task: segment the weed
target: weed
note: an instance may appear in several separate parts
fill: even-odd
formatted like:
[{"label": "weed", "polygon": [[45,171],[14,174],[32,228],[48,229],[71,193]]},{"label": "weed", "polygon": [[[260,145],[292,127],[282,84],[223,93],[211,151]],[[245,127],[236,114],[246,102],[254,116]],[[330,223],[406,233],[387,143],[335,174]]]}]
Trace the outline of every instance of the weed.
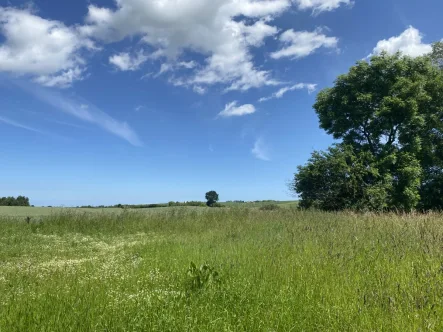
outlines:
[{"label": "weed", "polygon": [[198,268],[192,261],[187,271],[187,276],[188,278],[186,283],[187,285],[187,289],[192,291],[199,290],[203,288],[210,287],[220,284],[219,273],[213,268],[209,265],[205,263]]}]

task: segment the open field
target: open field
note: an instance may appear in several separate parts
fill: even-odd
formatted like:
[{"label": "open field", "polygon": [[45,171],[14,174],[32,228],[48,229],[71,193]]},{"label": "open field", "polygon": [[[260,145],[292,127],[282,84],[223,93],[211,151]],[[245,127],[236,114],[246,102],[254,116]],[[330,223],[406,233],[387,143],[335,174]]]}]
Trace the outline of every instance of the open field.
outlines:
[{"label": "open field", "polygon": [[[0,216],[17,217],[38,217],[49,216],[62,213],[63,214],[71,213],[82,214],[121,214],[124,210],[120,208],[72,208],[50,207],[18,207],[0,206]],[[170,208],[151,208],[147,209],[140,209],[134,210],[145,213],[158,212],[163,212]],[[197,208],[191,207],[185,207],[188,208],[195,209]]]},{"label": "open field", "polygon": [[278,207],[286,208],[297,207],[298,203],[297,201],[273,201],[265,202],[267,201],[262,201],[260,202],[246,202],[242,203],[226,202],[222,202],[221,204],[227,207],[232,207],[253,208],[259,208],[265,205],[274,204],[280,206]]},{"label": "open field", "polygon": [[[382,215],[332,214],[285,209],[267,212],[256,209],[207,209],[202,212],[190,209],[166,209],[161,213],[125,212],[117,213],[75,213],[71,211],[46,216],[28,224],[21,218],[0,217],[0,331],[277,331],[441,331],[443,327],[443,216],[438,214],[422,215]],[[205,262],[219,275],[198,269]],[[197,270],[188,271],[191,262],[196,263]]]},{"label": "open field", "polygon": [[[72,208],[50,207],[28,207],[0,206],[0,216],[23,217],[35,217],[48,216],[59,213],[75,212],[78,213],[91,213],[95,214],[110,213],[120,213],[124,210],[120,208]],[[258,208],[271,203],[261,202],[246,202],[244,203],[222,203],[225,207],[234,208]],[[275,204],[282,208],[292,208],[297,206],[297,201],[276,201]],[[157,208],[135,209],[135,211],[146,213],[157,212],[164,212],[172,208],[167,208],[159,207],[161,208]],[[182,209],[205,211],[206,207],[189,207],[178,207]],[[178,209],[175,206],[173,209]]]}]

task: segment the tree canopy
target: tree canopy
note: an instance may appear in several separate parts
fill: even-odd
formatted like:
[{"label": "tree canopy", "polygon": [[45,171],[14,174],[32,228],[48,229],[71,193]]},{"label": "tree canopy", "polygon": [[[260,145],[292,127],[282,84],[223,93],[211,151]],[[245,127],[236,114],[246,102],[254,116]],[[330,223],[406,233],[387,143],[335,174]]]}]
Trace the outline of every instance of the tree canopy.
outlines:
[{"label": "tree canopy", "polygon": [[0,200],[0,206],[30,206],[29,199],[28,197],[22,196],[18,196],[17,198],[13,197],[1,197]]},{"label": "tree canopy", "polygon": [[328,210],[338,210],[347,208],[370,209],[392,209],[409,210],[417,208],[426,209],[443,209],[443,72],[438,64],[438,52],[443,53],[442,45],[434,43],[434,51],[431,56],[412,58],[400,54],[390,55],[385,53],[371,58],[370,62],[360,61],[346,74],[338,77],[333,87],[325,89],[318,94],[314,108],[320,120],[320,127],[341,142],[326,152],[314,152],[307,164],[299,168],[291,188],[301,196],[301,207],[315,207]]},{"label": "tree canopy", "polygon": [[215,191],[210,191],[206,193],[205,197],[207,201],[207,206],[212,206],[219,200],[219,196],[217,192]]},{"label": "tree canopy", "polygon": [[430,56],[430,57],[434,64],[435,65],[442,69],[443,69],[443,42],[441,41],[439,42],[437,42],[432,45],[433,50]]}]

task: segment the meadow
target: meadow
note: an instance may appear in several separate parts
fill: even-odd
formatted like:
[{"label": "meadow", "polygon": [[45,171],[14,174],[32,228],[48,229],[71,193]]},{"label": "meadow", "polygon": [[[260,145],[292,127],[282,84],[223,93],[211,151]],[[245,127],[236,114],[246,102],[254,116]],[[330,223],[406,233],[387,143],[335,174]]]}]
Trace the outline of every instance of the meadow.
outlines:
[{"label": "meadow", "polygon": [[205,209],[169,208],[157,213],[123,210],[117,213],[70,210],[58,211],[32,219],[28,224],[23,216],[0,216],[0,331],[317,331],[441,331],[443,327],[443,214],[416,215],[333,213],[299,211],[291,208],[268,211],[246,208]]},{"label": "meadow", "polygon": [[[121,208],[81,208],[59,207],[38,207],[16,206],[0,206],[0,216],[23,217],[36,217],[49,216],[54,214],[71,212],[80,213],[102,214],[105,213],[120,213],[124,210]],[[225,202],[221,203],[224,207],[235,208],[260,208],[270,204],[277,205],[282,208],[293,208],[297,207],[297,201],[272,201],[268,202],[265,201],[261,202],[247,202],[241,203]],[[145,213],[158,212],[163,212],[171,209],[170,208],[158,207],[153,208],[130,209],[131,210]],[[206,211],[207,207],[199,207],[187,206],[185,207],[179,207],[184,209],[193,210]]]}]

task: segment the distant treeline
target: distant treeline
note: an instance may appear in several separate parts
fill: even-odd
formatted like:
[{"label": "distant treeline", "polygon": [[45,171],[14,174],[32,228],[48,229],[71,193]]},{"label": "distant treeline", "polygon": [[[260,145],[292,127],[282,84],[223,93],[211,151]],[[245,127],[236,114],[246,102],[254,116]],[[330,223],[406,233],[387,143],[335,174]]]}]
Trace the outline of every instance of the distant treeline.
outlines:
[{"label": "distant treeline", "polygon": [[102,205],[98,206],[90,206],[92,205],[84,206],[80,206],[77,208],[118,208],[141,209],[153,208],[168,207],[191,206],[201,207],[205,207],[207,203],[196,201],[178,202],[174,202],[172,201],[168,203],[146,204],[139,204],[135,205],[127,204],[118,204],[110,206],[106,206]]},{"label": "distant treeline", "polygon": [[22,196],[15,197],[9,196],[11,197],[1,197],[0,200],[0,206],[30,206],[29,199],[28,197]]}]

